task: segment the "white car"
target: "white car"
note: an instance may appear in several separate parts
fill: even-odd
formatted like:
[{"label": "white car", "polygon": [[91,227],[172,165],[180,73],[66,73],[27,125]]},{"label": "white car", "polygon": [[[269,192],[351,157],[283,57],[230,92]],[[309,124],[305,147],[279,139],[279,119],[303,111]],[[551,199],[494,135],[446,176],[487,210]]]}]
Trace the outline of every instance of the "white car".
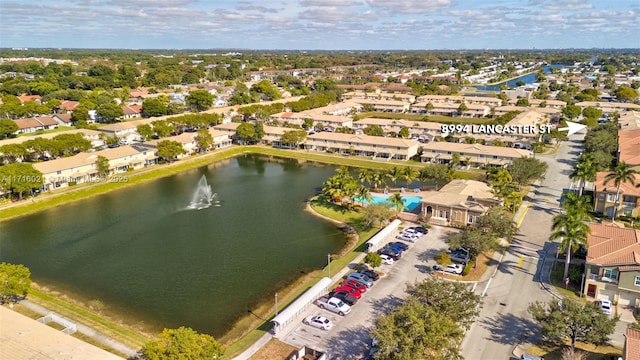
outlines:
[{"label": "white car", "polygon": [[332,328],[333,327],[333,323],[328,319],[322,316],[318,315],[314,315],[306,318],[303,321],[304,324],[324,330],[328,330]]},{"label": "white car", "polygon": [[384,254],[381,254],[380,256],[382,260],[382,263],[385,264],[390,265],[394,263],[394,259],[389,256]]},{"label": "white car", "polygon": [[397,234],[396,239],[414,243],[417,239],[416,237],[406,234],[402,233],[398,235]]},{"label": "white car", "polygon": [[447,265],[444,269],[445,272],[448,272],[460,275],[463,271],[464,269],[462,265],[458,264],[449,264],[451,265]]},{"label": "white car", "polygon": [[596,302],[596,306],[598,306],[605,314],[610,315],[612,314],[612,302],[608,300],[599,300],[597,301]]}]

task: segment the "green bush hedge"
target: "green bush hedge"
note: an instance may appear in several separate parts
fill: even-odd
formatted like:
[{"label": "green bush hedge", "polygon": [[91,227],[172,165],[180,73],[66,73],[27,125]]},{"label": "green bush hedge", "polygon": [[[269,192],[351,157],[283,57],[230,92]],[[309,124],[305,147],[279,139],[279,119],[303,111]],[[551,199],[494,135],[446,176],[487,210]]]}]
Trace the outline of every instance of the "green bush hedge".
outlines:
[{"label": "green bush hedge", "polygon": [[462,276],[464,276],[468,275],[471,270],[472,270],[473,266],[473,265],[472,261],[469,261],[463,270]]}]

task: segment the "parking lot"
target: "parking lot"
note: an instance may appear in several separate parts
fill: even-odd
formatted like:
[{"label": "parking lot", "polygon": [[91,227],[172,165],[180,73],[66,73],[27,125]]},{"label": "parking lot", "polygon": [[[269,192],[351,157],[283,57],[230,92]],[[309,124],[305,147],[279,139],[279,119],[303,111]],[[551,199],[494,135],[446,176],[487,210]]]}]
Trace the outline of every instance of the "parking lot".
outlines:
[{"label": "parking lot", "polygon": [[[410,283],[424,279],[430,276],[431,266],[435,264],[434,256],[438,253],[447,249],[446,234],[452,229],[433,227],[428,234],[419,239],[415,244],[408,243],[409,249],[403,253],[400,260],[391,265],[382,265],[375,270],[383,274],[352,308],[351,313],[343,317],[313,305],[298,321],[298,325],[281,337],[282,341],[298,347],[306,345],[316,349],[328,351],[331,359],[363,359],[368,352],[369,340],[369,333],[373,326],[374,320],[381,315],[387,313],[399,304],[405,295],[406,283]],[[310,315],[321,315],[328,318],[334,323],[334,327],[327,331],[322,330],[303,324],[301,320]],[[394,241],[399,231],[395,231],[384,240],[381,245]],[[411,226],[404,223],[404,227]]]}]

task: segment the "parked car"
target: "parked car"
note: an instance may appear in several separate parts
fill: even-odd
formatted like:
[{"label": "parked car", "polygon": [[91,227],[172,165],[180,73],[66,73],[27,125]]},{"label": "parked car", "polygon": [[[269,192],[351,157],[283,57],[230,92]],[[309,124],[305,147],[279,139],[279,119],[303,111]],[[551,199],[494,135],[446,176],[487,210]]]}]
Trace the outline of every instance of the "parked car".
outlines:
[{"label": "parked car", "polygon": [[354,279],[358,280],[362,282],[368,287],[374,286],[373,285],[373,281],[369,277],[362,273],[356,272],[352,272],[354,273],[350,273],[347,277],[347,279]]},{"label": "parked car", "polygon": [[351,309],[349,305],[345,304],[342,300],[332,297],[328,296],[324,296],[316,300],[316,303],[320,308],[329,310],[343,316],[350,313]]},{"label": "parked car", "polygon": [[447,265],[444,269],[445,272],[453,273],[456,274],[461,275],[464,269],[464,268],[462,265],[458,264],[449,264],[451,265]]},{"label": "parked car", "polygon": [[374,271],[370,270],[365,270],[360,272],[368,277],[372,280],[375,281],[379,280],[380,276],[379,274]]},{"label": "parked car", "polygon": [[345,291],[341,291],[335,292],[337,291],[333,291],[329,293],[329,296],[334,297],[342,301],[351,306],[355,305],[357,303],[358,299],[355,297],[350,295],[349,292]]},{"label": "parked car", "polygon": [[340,286],[336,287],[334,291],[336,292],[345,291],[349,293],[349,294],[359,300],[361,298],[362,294],[362,292],[361,292],[356,289],[345,285],[346,286]]},{"label": "parked car", "polygon": [[608,300],[599,300],[595,302],[596,306],[600,308],[605,314],[609,315],[613,313],[612,306],[612,302]]},{"label": "parked car", "polygon": [[395,252],[399,254],[401,254],[403,253],[405,249],[393,243],[388,243],[382,248],[390,249]]},{"label": "parked car", "polygon": [[357,280],[353,279],[347,279],[340,284],[343,286],[348,286],[353,288],[356,289],[362,293],[364,293],[368,290],[365,284]]},{"label": "parked car", "polygon": [[410,247],[404,243],[398,242],[391,242],[390,244],[401,249],[401,250],[405,251]]},{"label": "parked car", "polygon": [[389,248],[382,248],[384,249],[380,249],[378,252],[379,255],[386,255],[390,257],[395,261],[399,260],[401,256],[402,255],[398,253]]},{"label": "parked car", "polygon": [[424,235],[428,234],[429,230],[422,226],[416,226],[414,227],[409,228],[418,233],[422,233],[420,234]]},{"label": "parked car", "polygon": [[468,251],[466,249],[462,248],[458,248],[450,252],[451,259],[453,262],[467,264],[470,260],[470,255]]},{"label": "parked car", "polygon": [[314,315],[306,318],[303,321],[304,324],[312,326],[324,330],[328,330],[332,328],[333,324],[330,320],[325,317],[318,315]]},{"label": "parked car", "polygon": [[383,254],[380,255],[380,256],[382,260],[382,263],[385,264],[389,265],[393,264],[394,260],[390,256]]},{"label": "parked car", "polygon": [[544,360],[544,358],[528,354],[523,354],[520,359],[523,360]]},{"label": "parked car", "polygon": [[395,237],[396,239],[405,241],[413,243],[417,241],[418,239],[418,237],[412,235],[401,233]]}]

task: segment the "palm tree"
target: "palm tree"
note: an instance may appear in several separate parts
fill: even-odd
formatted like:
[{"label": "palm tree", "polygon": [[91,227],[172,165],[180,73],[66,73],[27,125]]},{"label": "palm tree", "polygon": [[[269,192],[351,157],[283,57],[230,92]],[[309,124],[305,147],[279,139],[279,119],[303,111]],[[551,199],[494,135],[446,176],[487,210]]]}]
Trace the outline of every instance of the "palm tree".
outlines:
[{"label": "palm tree", "polygon": [[574,170],[570,175],[571,180],[580,180],[579,196],[582,196],[586,182],[590,181],[592,182],[595,180],[597,172],[594,155],[590,154],[582,154],[579,159]]},{"label": "palm tree", "polygon": [[400,211],[402,211],[407,208],[403,201],[402,195],[399,193],[395,193],[386,200],[392,204],[392,206],[396,208],[396,217]]},{"label": "palm tree", "polygon": [[424,187],[426,182],[431,179],[432,172],[428,165],[419,171],[418,178],[417,178],[421,183],[422,187]]},{"label": "palm tree", "polygon": [[639,171],[637,171],[624,162],[620,162],[611,173],[607,174],[605,177],[604,185],[606,185],[613,180],[614,184],[617,188],[616,193],[616,198],[613,216],[613,221],[615,222],[616,217],[620,200],[620,188],[623,183],[629,183],[635,186],[635,178]]},{"label": "palm tree", "polygon": [[371,183],[372,184],[374,189],[380,189],[381,187],[385,187],[387,183],[386,180],[386,174],[383,173],[379,171],[377,171],[373,173]]},{"label": "palm tree", "polygon": [[388,170],[386,174],[386,175],[391,181],[391,182],[395,184],[395,183],[402,175],[402,170],[400,167],[394,166],[393,168]]},{"label": "palm tree", "polygon": [[332,176],[323,183],[322,192],[331,198],[331,201],[335,203],[339,200],[341,200],[343,195],[342,186],[342,182],[338,180],[335,176]]},{"label": "palm tree", "polygon": [[407,166],[402,169],[402,173],[401,176],[404,180],[405,178],[407,188],[409,187],[410,183],[414,180],[419,177],[419,171],[411,166]]},{"label": "palm tree", "polygon": [[566,211],[568,212],[554,216],[552,226],[553,231],[550,237],[551,240],[561,239],[560,250],[566,252],[566,257],[564,273],[564,278],[568,278],[569,266],[571,259],[571,250],[580,247],[578,246],[588,247],[587,238],[590,232],[590,228],[586,222],[589,218],[589,215],[579,211]]},{"label": "palm tree", "polygon": [[370,203],[373,199],[367,186],[360,184],[356,189],[357,200],[358,199],[360,200],[361,206],[363,206],[365,201],[369,202]]},{"label": "palm tree", "polygon": [[[562,204],[562,208],[569,212],[579,212],[588,215],[593,208],[591,204],[591,198],[588,196],[580,196],[573,192],[565,193]],[[589,219],[591,217],[589,214]]]},{"label": "palm tree", "polygon": [[370,185],[372,183],[373,177],[373,173],[369,170],[365,168],[366,169],[361,169],[358,174],[358,179],[362,184],[366,183]]}]

